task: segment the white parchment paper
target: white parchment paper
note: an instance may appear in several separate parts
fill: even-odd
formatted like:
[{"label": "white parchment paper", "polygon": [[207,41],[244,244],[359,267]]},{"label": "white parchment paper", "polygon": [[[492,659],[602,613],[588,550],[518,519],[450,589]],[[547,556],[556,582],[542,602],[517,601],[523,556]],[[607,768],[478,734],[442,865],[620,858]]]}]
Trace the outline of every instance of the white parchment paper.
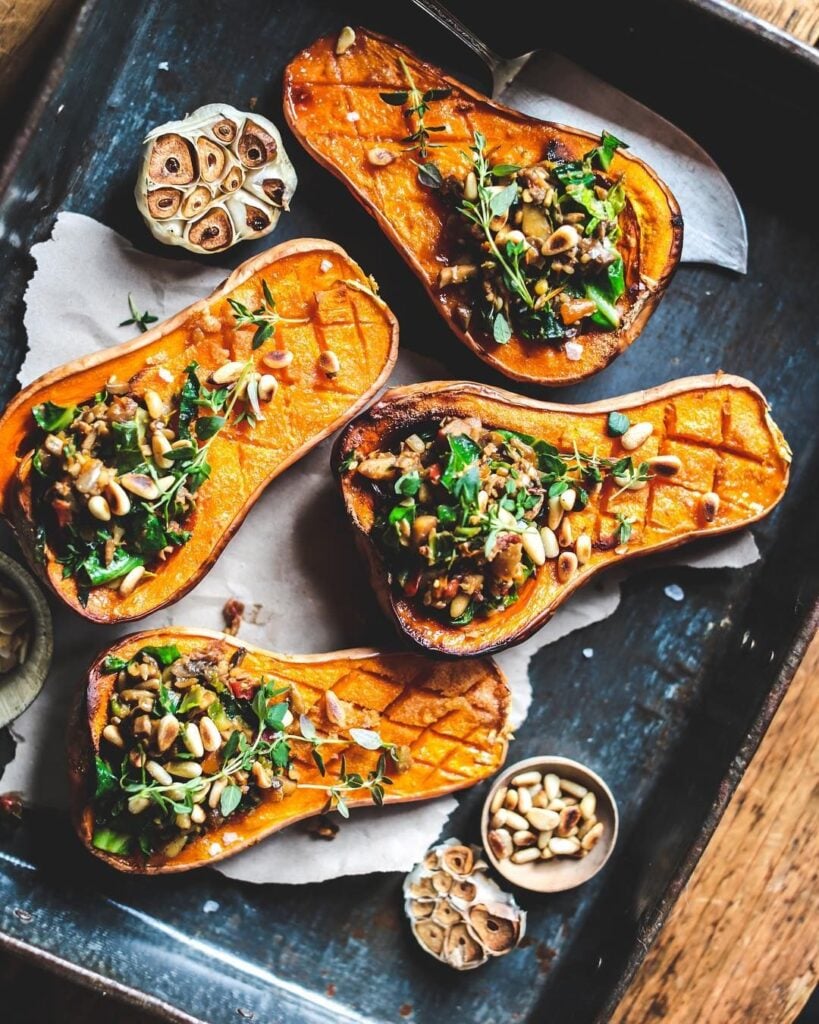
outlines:
[{"label": "white parchment paper", "polygon": [[[240,635],[248,641],[281,652],[309,653],[355,646],[395,646],[394,634],[377,608],[353,546],[328,469],[330,439],[271,484],[209,574],[180,602],[137,623],[114,628],[89,624],[55,602],[55,658],[50,678],[37,701],[13,724],[18,752],[0,780],[1,789],[21,791],[28,802],[65,807],[65,721],[72,696],[93,656],[123,633],[172,623],[218,629],[223,625],[221,610],[228,596],[244,600],[249,613]],[[32,248],[37,267],[26,294],[26,325],[30,348],[19,377],[23,386],[47,370],[78,355],[128,339],[134,329],[115,326],[128,316],[126,296],[131,291],[137,304],[163,319],[213,290],[228,272],[220,268],[141,255],[123,238],[92,219],[72,213],[60,213],[51,239]],[[450,797],[424,803],[376,810],[357,810],[331,843],[311,838],[297,826],[216,867],[231,877],[251,882],[308,883],[349,874],[409,869],[438,836],[457,801]],[[573,598],[536,637],[496,658],[511,680],[514,725],[523,722],[531,700],[528,660],[546,644],[614,613],[620,600],[620,576],[615,571]],[[745,566],[759,557],[752,536],[747,533],[708,546],[702,553],[673,563],[711,568]],[[441,366],[403,349],[390,385],[453,376]],[[0,537],[3,547],[13,547],[7,532]]]}]

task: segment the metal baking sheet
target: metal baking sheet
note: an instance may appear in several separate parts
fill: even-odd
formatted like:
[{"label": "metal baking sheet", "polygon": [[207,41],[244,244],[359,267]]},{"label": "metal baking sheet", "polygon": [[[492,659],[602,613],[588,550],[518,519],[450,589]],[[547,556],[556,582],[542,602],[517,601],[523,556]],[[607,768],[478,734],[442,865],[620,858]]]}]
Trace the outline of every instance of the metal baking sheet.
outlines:
[{"label": "metal baking sheet", "polygon": [[[530,930],[523,949],[477,972],[457,976],[420,952],[403,923],[398,875],[347,879],[304,887],[251,887],[207,871],[159,879],[120,878],[82,853],[60,816],[33,811],[13,836],[0,839],[0,942],[87,983],[181,1021],[388,1022],[570,1020],[583,1023],[606,1019],[688,878],[774,711],[815,628],[819,585],[819,543],[813,514],[819,498],[816,416],[816,213],[799,195],[799,162],[806,151],[785,140],[804,139],[819,78],[817,56],[709,0],[662,5],[635,1],[588,7],[580,24],[540,9],[490,21],[453,4],[475,29],[510,54],[571,37],[558,48],[680,125],[710,150],[735,184],[747,216],[751,248],[748,277],[684,266],[640,340],[596,379],[561,393],[561,400],[587,401],[722,367],[759,383],[796,453],[790,491],[773,516],[754,529],[764,559],[742,571],[695,571],[647,565],[631,577],[616,615],[546,649],[530,665],[535,702],[512,750],[514,758],[550,751],[581,758],[603,774],[617,795],[622,817],[620,845],[606,870],[581,890],[551,897],[524,896]],[[59,208],[87,213],[118,229],[145,250],[161,252],[140,221],[131,196],[141,138],[149,127],[217,98],[256,108],[280,121],[281,72],[289,57],[322,32],[357,22],[394,35],[479,87],[489,81],[473,58],[408,3],[233,0],[86,1],[7,160],[1,189],[0,402],[9,399],[25,345],[22,317],[30,245],[47,237]],[[503,383],[449,334],[403,263],[351,196],[289,139],[301,181],[295,205],[275,236],[327,235],[378,274],[384,296],[401,319],[403,344],[438,356],[465,378]],[[475,840],[484,786],[464,797],[448,831]],[[672,605],[662,592],[671,581],[684,587],[685,601]],[[8,760],[15,740],[0,732],[0,765]],[[254,252],[247,244],[227,256],[237,262]],[[384,626],[372,607],[373,632],[381,636]],[[361,601],[371,602],[362,574]]]}]

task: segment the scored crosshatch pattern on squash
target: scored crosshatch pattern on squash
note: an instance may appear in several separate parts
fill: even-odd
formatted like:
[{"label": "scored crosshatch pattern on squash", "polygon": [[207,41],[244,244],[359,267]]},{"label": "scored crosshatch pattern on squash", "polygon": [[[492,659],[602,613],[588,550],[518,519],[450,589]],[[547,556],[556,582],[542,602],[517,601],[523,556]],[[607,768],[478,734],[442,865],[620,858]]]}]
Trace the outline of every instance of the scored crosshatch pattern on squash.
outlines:
[{"label": "scored crosshatch pattern on squash", "polygon": [[[428,799],[470,786],[494,773],[506,759],[510,694],[505,678],[492,660],[474,659],[460,663],[437,662],[414,653],[382,654],[363,650],[290,659],[249,646],[240,664],[231,671],[231,688],[236,695],[250,698],[261,680],[292,687],[288,698],[295,716],[306,712],[321,736],[335,736],[355,728],[376,730],[384,742],[408,746],[410,757],[403,771],[387,758],[387,774],[392,781],[385,789],[385,803]],[[240,842],[244,845],[328,808],[326,786],[339,776],[343,757],[348,771],[366,776],[376,768],[380,754],[350,742],[323,751],[326,774],[322,776],[307,744],[294,744],[291,755],[299,784],[284,801],[272,790],[246,815],[228,818],[192,839],[168,864],[171,871],[214,861]],[[217,635],[169,629],[131,635],[111,650],[126,660],[147,644],[174,642],[184,656],[204,653],[228,661],[242,642],[230,643]],[[108,686],[113,685],[113,677],[93,668],[88,696],[89,737],[95,745],[108,718]],[[344,798],[350,806],[372,802],[368,790],[351,790]],[[82,793],[81,828],[92,824]],[[336,699],[331,709],[326,696],[331,689]]]}]

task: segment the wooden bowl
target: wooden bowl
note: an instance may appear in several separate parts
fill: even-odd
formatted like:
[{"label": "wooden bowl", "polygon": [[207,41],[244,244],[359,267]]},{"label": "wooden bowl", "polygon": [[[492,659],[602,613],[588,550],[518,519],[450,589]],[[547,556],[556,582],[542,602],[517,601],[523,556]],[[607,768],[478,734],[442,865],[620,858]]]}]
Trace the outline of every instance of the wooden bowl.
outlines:
[{"label": "wooden bowl", "polygon": [[33,701],[42,689],[50,667],[53,651],[53,632],[51,614],[44,595],[32,576],[12,558],[0,551],[0,582],[19,593],[31,610],[31,632],[26,659],[18,667],[0,675],[0,728],[5,726],[21,714]]},{"label": "wooden bowl", "polygon": [[[609,858],[617,840],[619,821],[617,806],[611,791],[600,776],[582,763],[560,756],[540,756],[522,760],[508,767],[496,779],[486,799],[481,816],[481,833],[484,850],[493,867],[505,878],[517,886],[534,892],[551,893],[564,891],[583,884],[599,872]],[[497,791],[508,784],[513,777],[528,770],[537,770],[543,773],[554,773],[595,793],[597,799],[596,818],[604,824],[604,834],[587,855],[581,858],[563,857],[517,864],[508,859],[499,860],[492,851],[488,842],[490,807]]]}]

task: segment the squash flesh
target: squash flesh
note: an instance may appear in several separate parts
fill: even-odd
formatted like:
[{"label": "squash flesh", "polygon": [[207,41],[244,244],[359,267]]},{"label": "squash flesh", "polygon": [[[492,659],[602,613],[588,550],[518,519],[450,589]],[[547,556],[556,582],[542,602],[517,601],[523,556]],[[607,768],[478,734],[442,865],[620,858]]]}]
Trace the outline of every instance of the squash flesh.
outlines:
[{"label": "squash flesh", "polygon": [[[564,600],[599,571],[622,560],[674,547],[697,537],[734,531],[767,515],[783,495],[788,479],[790,453],[761,393],[747,381],[727,374],[684,379],[652,390],[588,405],[571,407],[538,402],[479,384],[435,382],[388,391],[378,403],[347,427],[337,443],[333,459],[346,508],[371,569],[374,584],[384,606],[398,627],[415,643],[434,652],[466,656],[489,652],[520,642],[545,623]],[[347,456],[389,449],[390,441],[448,416],[477,416],[485,426],[510,429],[547,441],[566,453],[574,447],[612,459],[632,455],[635,465],[659,454],[679,456],[683,469],[670,479],[655,475],[643,489],[618,494],[612,479],[605,482],[599,495],[592,494],[587,508],[567,514],[575,538],[584,531],[592,538],[592,558],[566,582],[559,582],[554,561],[548,561],[521,589],[519,600],[502,612],[461,627],[450,625],[398,591],[380,554],[370,537],[379,510],[369,481],[339,468]],[[625,452],[620,439],[608,436],[606,425],[609,411],[626,412],[632,422],[650,422],[655,429],[638,451]],[[616,554],[617,514],[635,519],[626,552]],[[719,496],[719,510],[711,523],[703,515],[702,498],[711,491]]]},{"label": "squash flesh", "polygon": [[[483,335],[464,330],[453,317],[459,298],[451,289],[438,289],[437,276],[448,247],[445,226],[448,209],[417,180],[418,152],[407,152],[402,140],[411,131],[400,107],[385,104],[378,93],[408,87],[396,64],[399,56],[405,60],[419,89],[451,88],[451,96],[433,102],[427,123],[446,126],[432,141],[444,144],[428,154],[445,176],[451,173],[462,179],[468,167],[463,152],[471,146],[475,129],[485,134],[494,162],[526,166],[541,160],[549,143],[557,145],[564,159],[579,159],[600,141],[593,135],[573,128],[541,122],[491,102],[419,58],[399,44],[358,28],[355,45],[339,57],[334,52],[335,39],[322,37],[292,60],[285,73],[285,114],[297,138],[324,165],[339,177],[374,217],[419,278],[455,332],[477,355],[511,378],[553,386],[568,385],[599,371],[636,337],[675,270],[682,247],[682,222],[678,205],[667,188],[646,164],[619,150],[608,172],[613,178],[625,173],[630,204],[621,247],[629,287],[625,312],[619,329],[589,331],[574,338],[584,349],[576,362],[554,345],[526,341],[515,335],[504,347],[494,344]],[[367,160],[367,151],[377,144],[398,157],[386,166],[374,166]]]},{"label": "squash flesh", "polygon": [[[190,840],[179,855],[170,860],[156,854],[146,863],[136,858],[111,855],[93,847],[94,815],[89,799],[94,787],[93,755],[98,751],[116,675],[101,671],[105,656],[112,654],[128,659],[144,646],[175,643],[183,655],[194,653],[215,642],[229,650],[247,648],[242,673],[295,685],[321,735],[342,732],[326,718],[322,697],[329,688],[360,717],[349,725],[375,729],[385,742],[410,745],[413,760],[407,772],[389,772],[394,784],[387,787],[386,804],[434,798],[475,784],[495,773],[506,757],[509,692],[504,676],[489,658],[456,664],[432,661],[415,653],[387,654],[366,649],[309,656],[288,656],[262,650],[215,632],[170,627],[134,634],[116,643],[93,663],[69,728],[69,760],[73,820],[81,839],[91,851],[121,870],[151,873],[186,870],[222,859],[289,825],[322,812],[328,803],[326,793],[298,788],[281,802],[265,799],[251,811],[226,818],[224,824]],[[328,777],[323,780],[306,750],[295,751],[298,778],[302,783],[321,784],[337,775],[341,751],[346,752],[348,769],[366,775],[375,765],[378,754],[351,745],[347,748],[332,747],[326,757]],[[367,792],[350,792],[346,802],[351,806],[371,803]]]},{"label": "squash flesh", "polygon": [[[329,242],[305,240],[284,244],[239,267],[221,290],[137,339],[54,370],[16,395],[0,422],[0,491],[3,513],[12,521],[32,562],[62,599],[86,617],[104,622],[137,619],[182,596],[210,566],[268,482],[360,408],[385,380],[397,354],[397,323],[388,308],[372,294],[343,283],[350,280],[367,289],[370,285],[362,270],[338,247]],[[94,588],[85,609],[80,605],[74,581],[62,579],[62,567],[48,550],[46,566],[39,565],[33,554],[35,518],[26,481],[30,467],[26,455],[35,429],[31,409],[45,400],[65,406],[89,400],[113,373],[122,381],[132,380],[133,391],[141,395],[150,387],[167,400],[180,389],[186,365],[195,360],[202,378],[226,362],[251,358],[254,328],[237,329],[227,298],[237,299],[253,310],[261,304],[263,278],[271,285],[281,317],[308,320],[306,324],[278,324],[274,338],[254,354],[260,372],[270,372],[262,362],[265,355],[281,346],[295,355],[288,369],[274,372],[280,384],[272,401],[264,404],[265,419],[254,426],[228,423],[213,441],[208,454],[212,475],[200,490],[195,510],[185,525],[194,535],[125,599],[109,588]],[[317,364],[324,349],[335,351],[342,366],[338,376],[330,379]]]}]

